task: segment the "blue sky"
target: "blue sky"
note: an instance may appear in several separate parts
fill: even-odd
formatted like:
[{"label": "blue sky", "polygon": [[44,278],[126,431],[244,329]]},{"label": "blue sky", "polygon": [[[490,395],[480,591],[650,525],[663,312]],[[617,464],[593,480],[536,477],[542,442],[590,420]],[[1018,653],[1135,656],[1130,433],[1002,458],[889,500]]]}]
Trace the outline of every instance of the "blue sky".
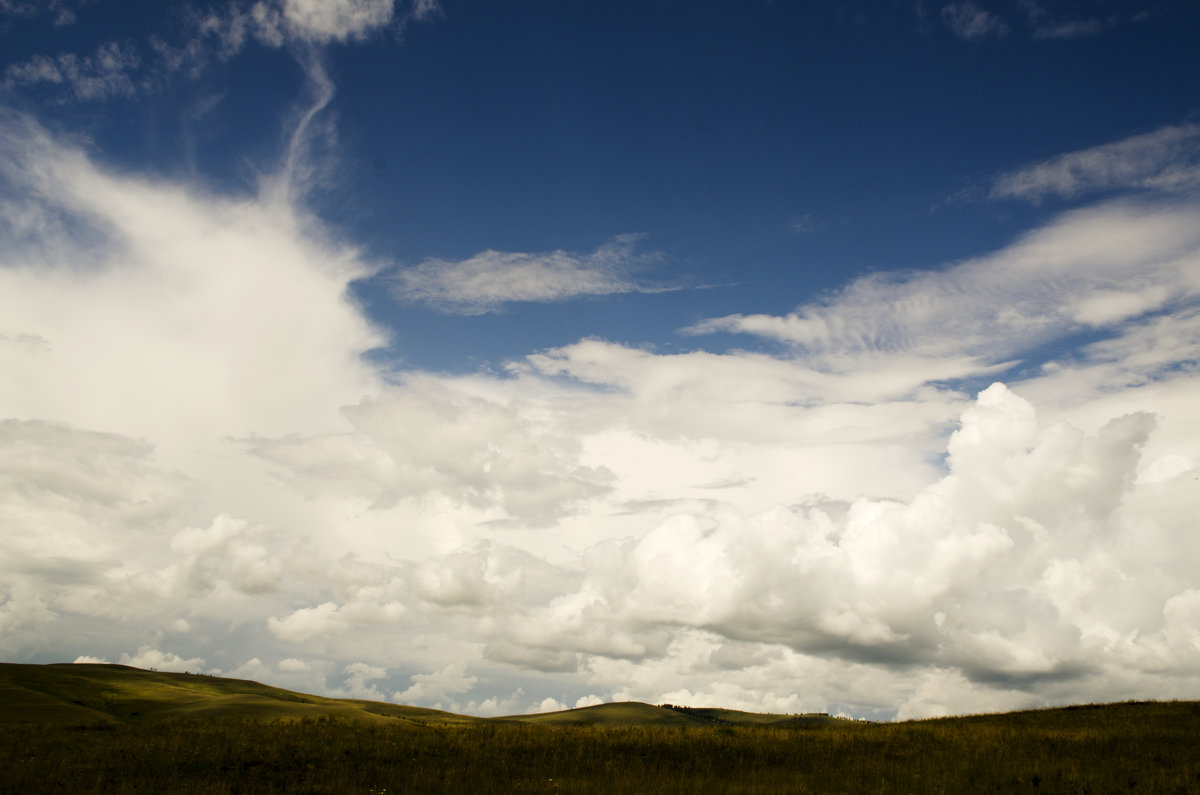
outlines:
[{"label": "blue sky", "polygon": [[234,673],[290,686],[498,715],[622,698],[890,718],[1194,692],[1200,610],[1193,514],[1200,425],[1192,416],[1200,335],[1199,9],[1187,2],[996,0],[861,2],[475,2],[471,0],[234,0],[219,4],[0,0],[0,385],[0,572],[0,655],[15,660],[104,659]]}]

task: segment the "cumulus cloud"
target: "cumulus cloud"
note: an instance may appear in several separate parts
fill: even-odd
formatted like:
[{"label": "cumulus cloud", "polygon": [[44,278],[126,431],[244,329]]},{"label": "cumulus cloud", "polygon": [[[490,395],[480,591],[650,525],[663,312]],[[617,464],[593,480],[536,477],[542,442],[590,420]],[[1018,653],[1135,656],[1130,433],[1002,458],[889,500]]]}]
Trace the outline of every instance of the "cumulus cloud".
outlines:
[{"label": "cumulus cloud", "polygon": [[[78,150],[59,146],[28,120],[7,118],[0,170],[13,190],[33,199],[60,229],[75,227],[68,239],[79,242],[67,261],[36,262],[28,258],[46,251],[24,250],[19,240],[0,248],[7,266],[0,272],[0,299],[7,333],[45,340],[45,356],[10,346],[0,348],[7,371],[13,374],[0,398],[10,416],[32,416],[159,440],[181,435],[218,437],[232,433],[285,431],[312,422],[338,425],[335,408],[373,390],[377,377],[358,356],[384,339],[346,299],[347,283],[369,272],[352,252],[310,236],[311,225],[289,208],[252,199],[214,199],[171,185],[122,178],[97,168]],[[268,306],[260,300],[268,293],[278,299]]]},{"label": "cumulus cloud", "polygon": [[400,703],[429,706],[438,708],[452,696],[469,692],[478,681],[478,677],[467,675],[465,663],[457,662],[449,664],[437,671],[426,674],[415,674],[411,676],[412,685],[405,690],[396,692],[393,696],[393,700]]},{"label": "cumulus cloud", "polygon": [[395,0],[335,0],[331,2],[323,0],[285,0],[283,4],[283,16],[287,23],[301,35],[316,40],[344,40],[361,36],[390,22],[394,13]]},{"label": "cumulus cloud", "polygon": [[326,602],[313,607],[298,609],[283,619],[272,617],[268,619],[268,627],[275,636],[288,641],[303,641],[315,636],[327,636],[336,631],[344,631],[345,625],[337,619],[338,606],[331,602]]},{"label": "cumulus cloud", "polygon": [[1184,124],[1167,127],[1114,142],[1054,157],[1000,176],[994,181],[989,196],[998,199],[1018,199],[1037,202],[1049,197],[1069,198],[1100,191],[1135,188],[1162,191],[1189,191],[1200,187],[1200,124]]},{"label": "cumulus cloud", "polygon": [[[1138,550],[1149,516],[1127,510],[1136,493],[1139,452],[1155,426],[1146,414],[1116,418],[1092,437],[1064,424],[1042,426],[1032,405],[998,383],[981,393],[948,443],[948,474],[906,502],[860,499],[848,504],[783,507],[748,517],[732,512],[672,517],[636,541],[614,543],[591,552],[582,586],[518,617],[500,633],[548,653],[572,650],[588,656],[632,661],[670,658],[682,627],[742,643],[784,646],[802,656],[839,657],[863,665],[892,662],[944,669],[1008,704],[1017,699],[1001,691],[1020,692],[1026,704],[1064,680],[1076,682],[1103,675],[1096,660],[1166,654],[1176,614],[1190,614],[1196,579],[1186,563],[1192,547],[1187,519],[1179,515],[1160,528],[1155,540],[1174,550],[1174,564]],[[732,659],[737,667],[772,664],[772,656],[748,647],[736,659],[714,653],[708,659]],[[1175,645],[1177,666],[1197,652],[1187,640]],[[917,687],[908,709],[935,712]],[[1138,586],[1151,571],[1158,580],[1155,589]],[[1191,482],[1179,477],[1169,488],[1186,490]],[[1150,673],[1147,659],[1134,666]]]},{"label": "cumulus cloud", "polygon": [[[185,658],[173,652],[165,652],[150,646],[141,646],[135,654],[122,654],[119,661],[121,665],[157,670],[179,672],[205,672],[205,660],[201,658]],[[211,673],[219,673],[218,670]]]},{"label": "cumulus cloud", "polygon": [[430,377],[392,388],[378,398],[345,408],[344,413],[354,430],[342,434],[255,440],[250,446],[255,455],[276,465],[282,476],[303,490],[339,486],[348,494],[368,498],[374,507],[385,508],[398,502],[437,494],[481,509],[500,508],[501,516],[538,525],[549,523],[589,499],[606,494],[613,476],[606,469],[580,463],[580,441],[539,417],[539,406],[522,406],[519,401],[503,403],[451,389]]},{"label": "cumulus cloud", "polygon": [[385,701],[386,697],[373,682],[387,678],[386,668],[359,662],[347,665],[342,672],[347,676],[341,688],[337,693],[343,697],[379,701]]},{"label": "cumulus cloud", "polygon": [[[890,717],[1068,701],[1182,694],[1197,683],[1195,484],[1200,423],[1194,411],[1200,332],[1197,208],[1185,199],[1110,203],[1065,214],[1000,251],[927,274],[875,275],[786,317],[729,316],[693,329],[752,332],[788,343],[779,353],[660,352],[592,338],[528,355],[500,374],[380,373],[362,355],[384,341],[346,289],[377,270],[278,194],[222,198],[176,184],[115,173],[24,119],[7,116],[0,151],[8,214],[0,246],[0,440],[0,604],[0,651],[10,660],[59,654],[231,672],[297,688],[499,713],[623,698]],[[1031,360],[1011,381],[970,395],[963,379],[986,377],[1018,356]]]},{"label": "cumulus cloud", "polygon": [[394,293],[400,300],[424,303],[450,313],[476,315],[500,310],[506,303],[564,301],[578,297],[664,290],[634,280],[631,273],[651,260],[653,256],[635,254],[636,235],[619,236],[589,255],[560,251],[532,253],[501,252],[489,250],[458,262],[430,258],[416,266],[397,271],[394,277]]}]

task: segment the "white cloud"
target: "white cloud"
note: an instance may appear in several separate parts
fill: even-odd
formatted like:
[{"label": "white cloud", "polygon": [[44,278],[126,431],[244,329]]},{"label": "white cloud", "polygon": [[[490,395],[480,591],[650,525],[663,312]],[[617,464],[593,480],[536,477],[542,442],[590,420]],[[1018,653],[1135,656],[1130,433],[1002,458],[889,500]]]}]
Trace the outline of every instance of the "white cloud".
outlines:
[{"label": "white cloud", "polygon": [[165,652],[150,646],[141,646],[135,654],[122,654],[119,660],[120,664],[141,668],[177,672],[189,672],[198,673],[206,671],[205,660],[201,658],[185,658],[172,652]]},{"label": "white cloud", "polygon": [[175,562],[162,574],[171,581],[184,582],[193,593],[203,594],[224,583],[241,592],[251,594],[278,590],[284,577],[289,553],[286,543],[268,537],[261,528],[249,527],[247,522],[222,514],[208,528],[186,528],[171,538],[170,549],[175,555]]},{"label": "white cloud", "polygon": [[462,710],[468,714],[491,717],[525,714],[532,711],[523,689],[519,688],[506,697],[490,697],[478,702],[472,701],[467,703]]},{"label": "white cloud", "polygon": [[1162,191],[1189,191],[1200,187],[1200,125],[1189,123],[1160,129],[1080,151],[1065,154],[1001,175],[994,181],[989,194],[991,198],[1011,198],[1037,202],[1052,196],[1069,198],[1100,191],[1135,188]]},{"label": "white cloud", "polygon": [[310,666],[308,662],[294,658],[288,658],[278,662],[278,668],[283,671],[294,672],[301,672],[309,670]]},{"label": "white cloud", "polygon": [[[1170,631],[1174,605],[1188,604],[1197,581],[1189,566],[1191,539],[1187,517],[1158,511],[1154,554],[1138,553],[1149,515],[1128,509],[1140,503],[1136,478],[1140,452],[1155,425],[1147,415],[1118,418],[1090,437],[1064,424],[1041,426],[1031,405],[998,384],[983,392],[949,443],[949,474],[905,503],[862,499],[846,505],[779,508],[747,518],[730,511],[672,517],[638,540],[596,548],[585,561],[587,575],[577,592],[558,595],[542,607],[512,615],[496,632],[546,653],[575,649],[595,672],[601,659],[626,660],[635,667],[671,658],[683,627],[706,631],[733,640],[789,647],[798,654],[848,659],[867,666],[892,661],[958,671],[950,679],[970,681],[984,703],[1029,703],[1056,691],[1055,681],[1086,682],[1097,659],[1147,653],[1172,654],[1147,639]],[[1193,651],[1188,639],[1168,658],[1181,666]],[[1136,585],[1153,572],[1157,585],[1149,590]],[[1165,489],[1177,492],[1191,484],[1182,477]],[[1144,664],[1133,668],[1153,676]]]},{"label": "white cloud", "polygon": [[386,668],[359,662],[346,665],[343,671],[346,678],[340,690],[334,692],[344,698],[364,699],[378,701],[387,701],[386,697],[373,682],[385,679],[388,674]]},{"label": "white cloud", "polygon": [[943,6],[941,10],[942,21],[955,35],[968,40],[981,40],[991,36],[1003,37],[1009,32],[1009,27],[1002,19],[969,0],[962,2],[950,3]]},{"label": "white cloud", "polygon": [[216,443],[229,434],[286,432],[313,423],[339,427],[336,408],[374,390],[378,378],[358,356],[384,340],[345,297],[348,282],[369,272],[353,253],[311,235],[315,227],[291,209],[251,199],[217,200],[170,185],[120,178],[95,167],[77,150],[60,147],[29,122],[9,121],[0,167],[17,189],[39,197],[47,213],[76,228],[70,261],[30,261],[39,251],[0,248],[7,266],[0,272],[0,305],[7,333],[44,339],[48,354],[32,356],[6,345],[0,349],[7,371],[15,376],[0,393],[0,407],[11,416],[31,416],[157,440],[188,437]]},{"label": "white cloud", "polygon": [[140,65],[140,60],[134,48],[124,43],[110,42],[99,46],[93,54],[81,57],[71,53],[62,53],[52,58],[42,55],[36,55],[28,61],[11,65],[5,70],[4,85],[9,89],[46,83],[64,86],[75,100],[96,101],[134,94],[137,88],[132,75]]},{"label": "white cloud", "polygon": [[612,475],[606,469],[581,464],[579,441],[539,416],[539,406],[522,406],[519,401],[497,402],[457,391],[429,377],[391,388],[378,398],[343,409],[354,430],[346,433],[311,437],[290,436],[278,439],[259,439],[250,444],[253,454],[278,466],[282,476],[303,490],[339,488],[345,493],[369,499],[374,507],[387,507],[402,501],[437,494],[480,509],[500,508],[501,516],[542,526],[575,509],[578,505],[607,492]]},{"label": "white cloud", "polygon": [[[229,0],[222,6],[181,5],[173,9],[173,35],[152,34],[144,41],[112,41],[103,43],[91,54],[64,52],[51,57],[41,54],[6,68],[3,85],[10,90],[33,86],[60,86],[64,91],[63,100],[100,101],[156,89],[177,75],[196,79],[213,65],[228,62],[253,42],[276,49],[288,44],[303,46],[360,40],[387,28],[401,36],[409,23],[432,20],[442,13],[438,0],[314,0]],[[75,7],[95,1],[25,3],[3,0],[0,4],[0,14],[29,17],[48,12],[55,13],[55,24],[71,24],[76,20]]]},{"label": "white cloud", "polygon": [[[737,316],[698,328],[755,331],[796,345],[780,354],[696,351],[668,354],[592,339],[529,355],[500,375],[379,374],[361,355],[382,340],[345,291],[373,268],[276,195],[233,199],[107,171],[28,123],[8,118],[1,154],[8,205],[34,207],[0,239],[0,485],[0,649],[7,658],[87,656],[231,671],[291,687],[497,712],[621,697],[791,711],[839,709],[872,716],[1171,694],[1196,685],[1194,495],[1200,423],[1195,408],[1200,331],[1197,208],[1184,200],[1111,203],[1065,215],[1000,251],[926,275],[876,276],[784,318]],[[1031,357],[1022,379],[971,398],[954,379],[977,377],[1018,356]]]},{"label": "white cloud", "polygon": [[76,10],[95,1],[94,0],[0,0],[0,15],[28,18],[34,18],[43,14],[54,15],[53,24],[57,26],[73,24],[76,20]]},{"label": "white cloud", "polygon": [[1176,302],[1193,302],[1200,294],[1200,284],[1195,276],[1200,258],[1200,207],[1185,200],[1175,203],[1114,202],[1067,214],[994,254],[958,263],[944,270],[900,275],[880,274],[860,278],[822,303],[806,305],[786,316],[733,315],[706,321],[684,330],[694,334],[728,332],[756,334],[795,345],[808,361],[826,370],[858,369],[874,358],[906,354],[925,360],[924,367],[945,367],[949,372],[928,371],[928,379],[962,377],[1019,356],[1032,348],[1083,327],[1107,327]]},{"label": "white cloud", "polygon": [[1046,24],[1039,24],[1033,31],[1034,38],[1041,39],[1074,39],[1099,34],[1104,27],[1098,19],[1082,19],[1062,21]]},{"label": "white cloud", "polygon": [[[1033,38],[1043,40],[1067,40],[1100,34],[1107,25],[1107,28],[1127,20],[1121,13],[1109,13],[1103,21],[1099,18],[1071,13],[1071,9],[1065,9],[1056,4],[1049,7],[1035,0],[1020,0],[1019,5],[1025,13]],[[1136,14],[1132,19],[1137,19]]]},{"label": "white cloud", "polygon": [[316,636],[324,636],[345,630],[345,624],[338,618],[338,606],[330,601],[313,607],[299,609],[282,619],[272,617],[268,619],[267,623],[271,633],[282,640],[294,642],[300,642]]},{"label": "white cloud", "polygon": [[[377,31],[395,25],[400,31],[409,21],[426,21],[442,13],[438,0],[402,0],[403,11],[397,11],[397,0],[282,0],[282,18],[291,34],[298,38],[320,43],[362,39]],[[263,14],[268,6],[260,1],[254,8],[255,14]]]},{"label": "white cloud", "polygon": [[396,272],[394,292],[400,300],[425,303],[447,312],[474,315],[501,310],[505,303],[562,301],[585,296],[654,291],[664,289],[640,283],[631,277],[631,273],[654,257],[634,253],[635,235],[617,237],[588,255],[559,251],[536,253],[485,251],[460,262],[432,259]]},{"label": "white cloud", "polygon": [[301,36],[318,41],[341,41],[362,36],[389,23],[393,19],[395,0],[283,0],[283,15],[289,25]]},{"label": "white cloud", "polygon": [[270,47],[281,47],[285,41],[280,22],[280,10],[274,3],[256,2],[252,5],[231,1],[223,8],[184,6],[179,8],[175,26],[182,35],[170,38],[152,34],[147,43],[156,58],[154,65],[160,73],[155,75],[155,79],[181,74],[192,79],[199,78],[211,65],[227,62],[242,51],[248,43],[255,41]]},{"label": "white cloud", "polygon": [[394,693],[392,700],[401,703],[437,707],[452,696],[469,692],[478,681],[478,677],[466,674],[466,665],[462,661],[449,664],[437,671],[426,674],[415,674],[410,677],[413,684],[405,690]]}]

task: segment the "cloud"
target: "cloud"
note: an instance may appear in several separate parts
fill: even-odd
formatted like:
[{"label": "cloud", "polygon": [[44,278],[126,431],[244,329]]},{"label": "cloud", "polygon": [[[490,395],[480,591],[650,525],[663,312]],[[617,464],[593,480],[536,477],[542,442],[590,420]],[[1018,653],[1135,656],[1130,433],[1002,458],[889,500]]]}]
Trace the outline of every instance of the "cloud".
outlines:
[{"label": "cloud", "polygon": [[395,0],[283,0],[283,16],[289,26],[301,36],[318,41],[343,41],[347,39],[361,37],[371,31],[387,25],[393,19]]},{"label": "cloud", "polygon": [[1062,155],[1001,175],[993,183],[988,196],[994,199],[1017,199],[1038,203],[1048,197],[1072,198],[1096,192],[1125,189],[1145,189],[1170,192],[1190,191],[1200,187],[1200,125],[1188,124],[1172,126],[1080,151]]},{"label": "cloud", "polygon": [[410,21],[421,21],[431,19],[441,13],[440,4],[435,0],[414,0],[398,15],[396,10],[397,0],[282,0],[282,19],[291,33],[296,37],[319,43],[360,39],[393,24],[405,25]]},{"label": "cloud", "polygon": [[802,214],[791,219],[788,225],[789,229],[795,232],[803,234],[810,234],[826,226],[827,222],[811,214]]},{"label": "cloud", "polygon": [[339,692],[344,698],[364,699],[378,701],[386,701],[386,696],[378,690],[377,686],[371,683],[386,678],[388,674],[386,668],[358,662],[347,665],[343,671],[346,678]]},{"label": "cloud", "polygon": [[119,660],[120,664],[141,668],[166,671],[199,673],[206,671],[205,660],[201,658],[184,658],[172,652],[165,652],[148,645],[140,647],[135,654],[122,654]]},{"label": "cloud", "polygon": [[[10,532],[0,544],[0,567],[9,573],[0,600],[5,654],[27,653],[52,626],[70,627],[73,616],[137,621],[169,631],[181,621],[205,629],[214,616],[238,616],[251,600],[260,604],[257,622],[313,602],[295,598],[297,559],[314,521],[291,512],[271,495],[273,481],[230,440],[242,435],[333,432],[347,427],[338,409],[375,392],[382,381],[360,356],[384,339],[347,296],[348,283],[371,270],[350,251],[321,236],[320,225],[288,207],[257,197],[217,198],[179,185],[113,174],[93,164],[81,150],[55,140],[30,120],[9,113],[3,119],[0,193],[7,204],[29,209],[10,234],[0,235],[0,363],[9,377],[0,386],[0,507]],[[132,636],[113,633],[114,645]]]},{"label": "cloud", "polygon": [[288,554],[286,543],[268,537],[262,529],[250,527],[247,522],[222,514],[208,528],[186,528],[175,534],[170,543],[170,548],[176,557],[176,562],[162,574],[167,580],[186,582],[192,593],[203,594],[225,583],[240,592],[254,594],[278,590],[284,577]]},{"label": "cloud", "polygon": [[[284,432],[322,416],[327,427],[340,425],[335,408],[372,391],[379,381],[359,355],[384,339],[360,314],[345,295],[348,282],[370,272],[351,252],[312,235],[318,229],[290,208],[254,199],[215,199],[168,184],[122,178],[95,167],[79,150],[61,147],[28,120],[8,119],[0,170],[8,179],[8,195],[34,203],[51,229],[71,230],[62,241],[16,240],[0,247],[7,264],[0,272],[0,303],[6,335],[46,340],[44,352],[34,355],[15,346],[0,347],[6,369],[15,377],[0,394],[0,403],[11,416],[29,416],[164,442],[173,438],[208,439],[212,444],[231,434]],[[31,260],[43,245],[69,247],[69,256],[51,262]]]},{"label": "cloud", "polygon": [[[175,35],[152,34],[143,41],[112,41],[103,43],[90,55],[66,52],[50,57],[39,53],[26,61],[6,67],[3,84],[10,91],[30,87],[61,87],[64,92],[59,101],[102,101],[157,90],[179,74],[195,81],[214,65],[230,61],[252,43],[276,49],[290,44],[301,48],[360,40],[389,27],[401,36],[409,23],[432,20],[443,12],[436,0],[313,0],[230,0],[222,7],[183,5],[172,10]],[[2,0],[0,14],[26,18],[49,12],[55,14],[55,25],[74,23],[76,8],[94,1],[29,3]]]},{"label": "cloud", "polygon": [[[189,186],[117,173],[21,117],[7,116],[0,152],[7,226],[0,243],[0,441],[0,605],[0,650],[7,659],[120,659],[229,670],[292,687],[492,711],[623,698],[892,717],[969,709],[1183,694],[1197,683],[1195,483],[1200,422],[1194,409],[1200,328],[1197,208],[1184,196],[1112,202],[1063,214],[999,251],[926,274],[876,274],[785,317],[730,316],[695,329],[755,332],[788,343],[777,352],[667,353],[592,338],[527,355],[499,374],[380,373],[362,355],[385,341],[346,292],[378,269],[277,193],[217,197]],[[970,387],[1017,356],[1027,360],[1006,386]]]},{"label": "cloud", "polygon": [[1034,28],[1033,35],[1035,39],[1072,39],[1095,35],[1101,32],[1103,27],[1100,21],[1095,19],[1083,19],[1058,22],[1050,24],[1041,24]]},{"label": "cloud", "polygon": [[1085,7],[1072,8],[1056,3],[1049,7],[1034,0],[1020,0],[1020,5],[1026,16],[1033,38],[1043,40],[1067,40],[1096,35],[1119,24],[1145,19],[1150,13],[1144,10],[1134,14],[1127,15],[1111,11],[1102,18],[1090,16],[1087,12],[1096,10]]},{"label": "cloud", "polygon": [[253,454],[276,465],[281,475],[302,490],[333,487],[367,499],[377,508],[385,508],[398,502],[435,494],[481,509],[500,508],[501,516],[543,526],[609,490],[612,476],[605,468],[581,464],[579,440],[539,418],[537,407],[496,401],[456,391],[428,377],[393,387],[380,396],[342,410],[354,430],[344,434],[304,437],[294,435],[273,439],[258,439],[247,443]]},{"label": "cloud", "polygon": [[[948,444],[948,474],[905,502],[860,499],[846,506],[781,507],[747,518],[731,512],[673,516],[640,539],[593,552],[579,591],[561,595],[498,631],[547,651],[574,650],[591,657],[637,660],[667,658],[682,628],[713,633],[732,641],[786,646],[801,655],[834,656],[869,665],[890,661],[954,670],[977,688],[995,686],[1029,695],[1054,690],[1059,680],[1084,681],[1095,675],[1094,660],[1165,653],[1154,637],[1171,637],[1174,615],[1193,603],[1194,576],[1185,562],[1191,542],[1183,514],[1168,520],[1155,540],[1174,553],[1134,553],[1149,516],[1127,510],[1139,489],[1135,470],[1155,422],[1145,414],[1117,418],[1091,437],[1063,424],[1042,426],[1032,405],[998,383],[980,394]],[[1180,665],[1200,651],[1184,642],[1173,658]],[[1134,584],[1153,569],[1160,586],[1145,591]],[[739,658],[738,665],[770,664],[771,656]],[[1191,481],[1179,477],[1169,489],[1187,489]]]},{"label": "cloud", "polygon": [[[279,22],[280,12],[275,3],[255,2],[252,6],[247,3],[230,2],[222,9],[181,6],[177,12],[176,26],[180,35],[169,38],[156,34],[149,37],[147,44],[156,59],[154,65],[160,74],[155,76],[159,82],[173,75],[183,75],[190,79],[198,79],[211,65],[227,62],[241,52],[248,43],[255,41],[270,47],[280,47],[286,42]],[[147,85],[156,85],[152,79]]]},{"label": "cloud", "polygon": [[138,88],[132,76],[142,62],[133,46],[126,44],[110,42],[99,46],[93,54],[81,57],[71,53],[62,53],[52,58],[42,55],[36,55],[28,61],[11,65],[5,70],[4,86],[9,89],[45,84],[62,85],[74,100],[97,101],[133,95]]},{"label": "cloud", "polygon": [[962,2],[945,4],[941,10],[942,23],[958,37],[972,41],[985,39],[991,36],[1003,37],[1010,31],[1009,26],[998,17],[970,0]]},{"label": "cloud", "polygon": [[834,372],[862,366],[875,358],[911,355],[926,361],[925,367],[946,366],[946,374],[928,371],[931,378],[961,377],[1015,358],[1049,341],[1088,328],[1106,328],[1167,307],[1194,304],[1200,292],[1195,276],[1200,245],[1196,222],[1200,207],[1187,201],[1156,203],[1118,201],[1068,213],[995,254],[955,264],[943,270],[904,274],[876,274],[861,278],[821,302],[804,306],[785,316],[733,315],[705,321],[683,330],[693,335],[720,332],[755,334],[792,345],[814,366]]},{"label": "cloud", "polygon": [[271,617],[267,623],[271,633],[282,640],[295,642],[303,641],[316,636],[325,636],[337,631],[344,631],[345,625],[337,619],[338,606],[331,602],[326,602],[314,607],[298,609],[288,616],[282,619]]},{"label": "cloud", "polygon": [[53,23],[56,27],[72,24],[76,21],[76,10],[92,3],[96,0],[39,0],[35,2],[28,0],[0,0],[0,15],[22,18],[35,18],[43,14],[54,15]]},{"label": "cloud", "polygon": [[477,677],[467,675],[465,663],[457,662],[449,664],[437,671],[426,674],[415,674],[411,676],[412,685],[405,690],[397,692],[393,695],[393,701],[400,703],[437,707],[451,696],[468,692],[479,681]]},{"label": "cloud", "polygon": [[632,272],[652,261],[654,255],[637,255],[634,251],[637,235],[619,236],[589,255],[559,251],[536,253],[485,251],[459,262],[431,259],[395,273],[393,292],[402,301],[425,303],[448,313],[475,315],[498,311],[507,303],[564,301],[580,297],[636,292],[654,292],[662,289],[632,279]]}]

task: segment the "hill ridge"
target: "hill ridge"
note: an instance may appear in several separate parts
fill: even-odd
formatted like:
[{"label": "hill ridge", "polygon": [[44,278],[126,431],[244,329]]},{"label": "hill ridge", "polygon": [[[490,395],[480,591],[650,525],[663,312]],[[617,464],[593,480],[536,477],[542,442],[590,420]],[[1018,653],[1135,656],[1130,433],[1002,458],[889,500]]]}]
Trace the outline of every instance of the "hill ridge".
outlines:
[{"label": "hill ridge", "polygon": [[[111,663],[0,663],[0,724],[37,723],[64,725],[114,725],[166,721],[228,718],[267,721],[324,718],[375,724],[397,722],[413,725],[461,725],[515,722],[556,726],[764,726],[780,727],[855,722],[823,713],[793,714],[755,713],[716,707],[695,707],[672,704],[655,705],[636,701],[614,702],[550,712],[484,718],[428,708],[360,699],[327,697],[293,691],[254,681],[194,672],[167,672]],[[965,715],[934,720],[1028,720],[1030,715],[1043,712],[1119,708],[1159,702],[1124,702],[1117,704],[1079,704],[995,714]],[[1200,702],[1182,702],[1199,710]]]}]

